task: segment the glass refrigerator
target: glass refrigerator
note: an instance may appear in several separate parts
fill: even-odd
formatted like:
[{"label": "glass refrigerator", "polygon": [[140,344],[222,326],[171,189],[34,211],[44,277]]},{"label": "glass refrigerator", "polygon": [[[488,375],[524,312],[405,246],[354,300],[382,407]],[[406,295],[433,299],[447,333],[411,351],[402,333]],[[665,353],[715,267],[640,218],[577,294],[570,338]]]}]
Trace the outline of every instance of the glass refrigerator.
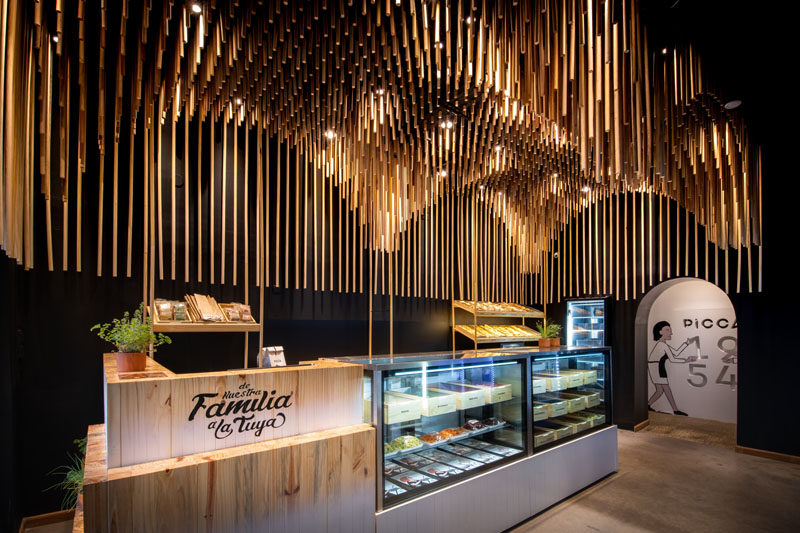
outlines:
[{"label": "glass refrigerator", "polygon": [[606,346],[610,341],[610,336],[608,331],[609,297],[591,298],[567,300],[567,314],[566,321],[567,347],[597,347]]}]

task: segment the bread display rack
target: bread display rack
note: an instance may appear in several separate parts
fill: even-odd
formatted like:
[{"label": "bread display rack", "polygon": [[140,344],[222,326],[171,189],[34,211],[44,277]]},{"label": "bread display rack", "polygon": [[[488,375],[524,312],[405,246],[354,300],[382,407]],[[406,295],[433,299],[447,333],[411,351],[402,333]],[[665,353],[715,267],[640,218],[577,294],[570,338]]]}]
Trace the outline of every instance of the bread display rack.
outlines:
[{"label": "bread display rack", "polygon": [[[453,300],[451,312],[453,344],[455,350],[455,334],[458,333],[473,341],[476,351],[479,344],[485,344],[513,342],[537,342],[540,336],[536,331],[525,325],[525,318],[544,318],[544,313],[537,309],[507,302],[483,302],[459,300]],[[490,318],[521,318],[521,324],[505,325],[478,324],[478,318]],[[456,310],[463,311],[472,315],[472,324],[456,324]]]}]

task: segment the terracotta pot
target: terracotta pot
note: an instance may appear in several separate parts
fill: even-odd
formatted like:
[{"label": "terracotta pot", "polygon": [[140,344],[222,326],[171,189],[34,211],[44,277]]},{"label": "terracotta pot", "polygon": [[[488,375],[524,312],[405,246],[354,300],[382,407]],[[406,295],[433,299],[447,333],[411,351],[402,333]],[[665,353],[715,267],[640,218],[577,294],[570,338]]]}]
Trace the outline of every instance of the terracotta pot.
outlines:
[{"label": "terracotta pot", "polygon": [[140,372],[145,371],[147,354],[143,352],[135,353],[116,352],[117,372]]},{"label": "terracotta pot", "polygon": [[551,339],[549,338],[540,338],[538,342],[539,342],[539,347],[541,348],[545,348],[550,346]]},{"label": "terracotta pot", "polygon": [[551,338],[550,341],[550,346],[553,347],[560,347],[561,345],[561,338],[559,337],[555,337],[557,338]]}]

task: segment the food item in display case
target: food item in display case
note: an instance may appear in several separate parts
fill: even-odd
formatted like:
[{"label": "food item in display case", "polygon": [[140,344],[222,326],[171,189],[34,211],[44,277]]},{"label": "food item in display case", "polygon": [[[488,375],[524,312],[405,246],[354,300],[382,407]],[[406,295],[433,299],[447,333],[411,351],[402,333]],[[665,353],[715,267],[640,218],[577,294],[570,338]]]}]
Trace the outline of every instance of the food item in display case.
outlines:
[{"label": "food item in display case", "polygon": [[574,317],[575,316],[582,317],[586,317],[590,316],[590,314],[589,310],[584,307],[581,307],[577,305],[573,307],[571,307],[571,311]]},{"label": "food item in display case", "polygon": [[597,317],[603,317],[604,315],[604,311],[602,308],[598,307],[596,309],[595,307],[593,314]]},{"label": "food item in display case", "polygon": [[473,448],[480,449],[484,449],[492,445],[489,443],[479,440],[475,438],[470,438],[462,441],[461,440],[462,444],[467,445]]},{"label": "food item in display case", "polygon": [[457,399],[453,394],[438,392],[429,389],[425,390],[418,387],[413,387],[402,391],[391,391],[394,395],[421,402],[421,414],[424,416],[435,416],[457,411]]},{"label": "food item in display case", "polygon": [[546,419],[548,418],[548,404],[543,403],[539,402],[533,402],[533,418],[534,422]]},{"label": "food item in display case", "polygon": [[533,377],[544,379],[546,384],[546,391],[553,392],[562,390],[568,388],[568,379],[566,376],[562,376],[557,373],[537,372]]},{"label": "food item in display case", "polygon": [[465,457],[486,464],[498,461],[501,457],[493,454],[482,451],[477,450],[466,454],[465,453]]},{"label": "food item in display case", "polygon": [[556,435],[554,431],[544,428],[534,426],[534,445],[538,447],[552,441],[556,440]]},{"label": "food item in display case", "polygon": [[471,431],[475,431],[480,430],[485,428],[485,425],[480,420],[474,419],[469,419],[463,426],[464,429]]},{"label": "food item in display case", "polygon": [[468,431],[466,429],[459,427],[454,428],[448,428],[441,431],[440,434],[444,435],[447,438],[455,438],[467,435]]},{"label": "food item in display case", "polygon": [[576,371],[583,373],[583,379],[584,385],[588,385],[597,382],[597,370],[589,369],[580,369]]},{"label": "food item in display case", "polygon": [[498,403],[512,399],[512,386],[509,384],[484,382],[480,383],[470,383],[471,386],[478,387],[485,391],[485,401],[487,404],[494,403]]},{"label": "food item in display case", "polygon": [[484,425],[490,427],[499,426],[503,425],[507,422],[501,418],[497,417],[491,417],[484,420],[483,421]]},{"label": "food item in display case", "polygon": [[570,413],[582,410],[587,407],[587,399],[585,396],[564,392],[558,392],[554,393],[551,393],[541,396],[540,399],[553,399],[565,401],[567,402],[567,411]]},{"label": "food item in display case", "polygon": [[[446,454],[446,456],[439,459],[439,461],[457,468],[461,470],[471,470],[482,466],[482,463],[461,456],[450,454]],[[467,448],[465,453],[467,453],[474,450]]]},{"label": "food item in display case", "polygon": [[547,398],[543,396],[537,396],[534,404],[544,404],[547,410],[547,414],[548,418],[564,415],[568,413],[567,402],[563,400],[559,400],[558,398]]},{"label": "food item in display case", "polygon": [[395,449],[399,451],[405,451],[418,448],[422,446],[422,441],[418,438],[412,435],[403,435],[392,440],[390,444]]},{"label": "food item in display case", "polygon": [[451,395],[455,397],[457,409],[462,410],[485,405],[485,394],[483,389],[458,383],[449,383],[445,382],[429,386],[428,389],[432,391]]},{"label": "food item in display case", "polygon": [[384,455],[395,454],[398,450],[393,447],[391,443],[384,443]]},{"label": "food item in display case", "polygon": [[515,455],[522,452],[521,451],[516,449],[503,446],[499,445],[489,445],[483,448],[484,451],[503,456],[507,457]]},{"label": "food item in display case", "polygon": [[414,420],[418,420],[421,416],[422,403],[420,399],[415,399],[412,397],[397,395],[388,390],[384,395],[384,424],[390,424]]},{"label": "food item in display case", "polygon": [[421,436],[419,439],[423,442],[427,444],[431,445],[444,442],[448,440],[448,437],[444,436],[441,432],[433,432]]},{"label": "food item in display case", "polygon": [[559,369],[557,372],[559,375],[567,377],[567,387],[575,387],[580,386],[584,384],[584,376],[583,372],[578,370],[572,369]]},{"label": "food item in display case", "polygon": [[168,321],[173,319],[173,312],[171,302],[164,300],[157,299],[154,303],[159,320],[164,321]]},{"label": "food item in display case", "polygon": [[567,424],[575,425],[575,433],[577,433],[592,428],[592,422],[583,418],[577,417],[573,415],[564,415],[564,416],[553,419],[557,422]]},{"label": "food item in display case", "polygon": [[593,407],[599,405],[600,401],[600,393],[598,390],[597,392],[590,390],[572,390],[568,393],[574,396],[582,396],[585,398],[587,407]]},{"label": "food item in display case", "polygon": [[547,382],[546,378],[544,378],[533,376],[532,379],[532,394],[541,394],[547,392]]},{"label": "food item in display case", "polygon": [[388,477],[402,473],[407,471],[408,469],[401,465],[391,461],[384,461],[384,475]]},{"label": "food item in display case", "polygon": [[567,416],[586,420],[591,424],[590,428],[604,423],[605,417],[596,413],[591,412],[586,410],[571,414]]},{"label": "food item in display case", "polygon": [[384,485],[384,497],[393,496],[399,495],[407,492],[406,490],[394,484],[387,480],[385,480]]},{"label": "food item in display case", "polygon": [[452,466],[440,463],[433,463],[426,466],[421,469],[424,473],[442,479],[448,478],[463,472],[463,471]]},{"label": "food item in display case", "polygon": [[595,419],[594,426],[606,423],[606,414],[602,408],[592,408],[582,411],[585,413],[591,413],[597,415],[598,418]]},{"label": "food item in display case", "polygon": [[437,480],[417,472],[409,471],[408,472],[392,477],[393,481],[399,482],[410,487],[414,488],[434,483]]},{"label": "food item in display case", "polygon": [[423,467],[433,462],[429,459],[425,457],[418,454],[411,454],[395,460],[395,462],[403,463],[405,465],[412,468],[416,468]]},{"label": "food item in display case", "polygon": [[556,439],[560,439],[574,434],[576,428],[572,425],[568,425],[552,421],[553,420],[548,420],[537,423],[537,426],[553,430],[556,435]]}]

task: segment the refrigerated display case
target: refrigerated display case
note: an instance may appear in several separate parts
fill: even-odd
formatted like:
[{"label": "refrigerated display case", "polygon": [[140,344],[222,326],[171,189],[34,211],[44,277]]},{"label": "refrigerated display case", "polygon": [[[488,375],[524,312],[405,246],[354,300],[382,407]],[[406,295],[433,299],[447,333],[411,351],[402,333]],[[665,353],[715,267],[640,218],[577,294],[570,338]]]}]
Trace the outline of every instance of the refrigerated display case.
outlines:
[{"label": "refrigerated display case", "polygon": [[[365,418],[377,429],[378,483],[376,497],[379,512],[407,506],[434,493],[440,496],[452,486],[462,487],[485,474],[495,472],[502,478],[501,471],[505,465],[546,455],[553,446],[612,427],[610,405],[610,349],[604,347],[587,349],[514,347],[488,350],[412,354],[390,357],[350,357],[337,359],[361,363],[365,366],[364,395]],[[616,444],[604,447],[606,456],[612,454],[616,466]]]},{"label": "refrigerated display case", "polygon": [[609,340],[608,324],[609,304],[610,299],[605,297],[593,298],[567,300],[567,314],[566,318],[567,338],[567,347],[601,347],[606,345]]}]

